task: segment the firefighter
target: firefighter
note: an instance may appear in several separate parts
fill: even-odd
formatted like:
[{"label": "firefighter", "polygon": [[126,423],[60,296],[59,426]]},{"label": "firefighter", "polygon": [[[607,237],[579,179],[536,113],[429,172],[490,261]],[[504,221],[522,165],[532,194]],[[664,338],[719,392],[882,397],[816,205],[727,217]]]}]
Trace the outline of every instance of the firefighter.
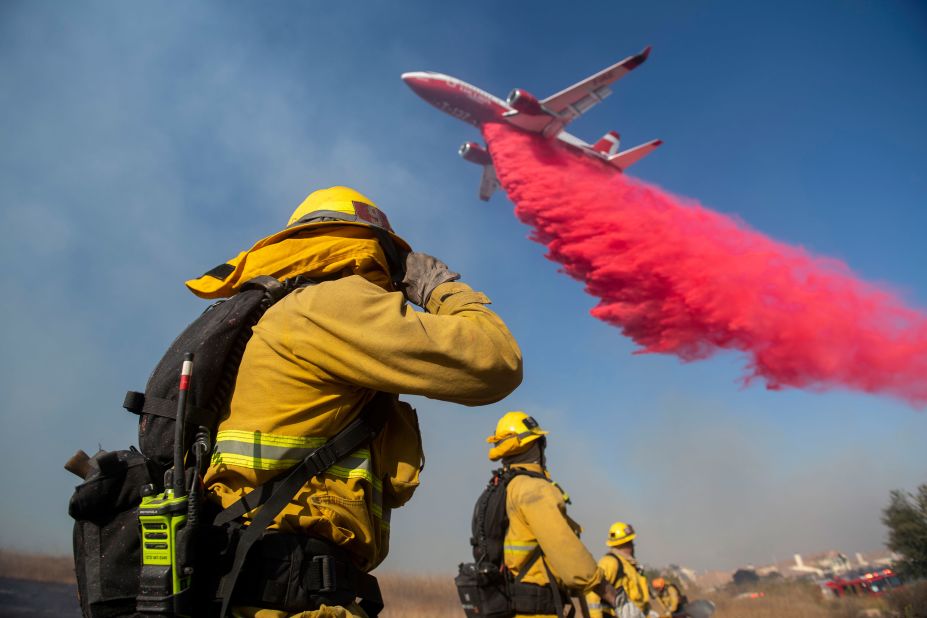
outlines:
[{"label": "firefighter", "polygon": [[[224,509],[285,471],[342,430],[368,408],[386,422],[375,438],[303,485],[248,554],[234,598],[233,616],[244,618],[372,617],[377,611],[378,587],[369,572],[382,562],[388,552],[390,512],[406,503],[418,485],[423,459],[416,412],[396,394],[412,394],[473,406],[492,403],[508,395],[523,379],[520,349],[502,320],[488,308],[489,298],[466,285],[438,259],[411,250],[407,242],[395,234],[384,212],[363,194],[344,186],[312,192],[292,213],[286,228],[257,242],[253,247],[186,285],[204,299],[232,296],[247,280],[262,274],[278,279],[317,282],[294,290],[271,307],[254,328],[240,364],[227,416],[220,423],[205,483],[213,501]],[[424,312],[412,311],[407,302],[420,306]],[[306,592],[295,600],[288,591]]]},{"label": "firefighter", "polygon": [[642,568],[635,560],[635,543],[636,533],[630,524],[618,521],[610,527],[606,544],[611,549],[598,561],[599,568],[604,572],[606,580],[617,590],[615,603],[610,607],[594,594],[587,595],[591,618],[601,618],[605,616],[616,616],[620,618],[643,618],[651,615],[649,586]]},{"label": "firefighter", "polygon": [[652,582],[652,588],[658,598],[662,604],[665,611],[664,617],[669,618],[676,615],[683,616],[679,613],[687,602],[687,598],[674,583],[666,581],[663,577],[657,577]]},{"label": "firefighter", "polygon": [[596,566],[594,559],[578,537],[582,528],[567,515],[565,494],[551,481],[546,466],[545,454],[548,432],[543,430],[532,417],[521,411],[513,411],[501,416],[494,433],[486,439],[492,446],[488,455],[491,461],[502,460],[504,468],[524,471],[530,474],[519,474],[509,481],[506,494],[506,512],[509,522],[504,539],[504,565],[518,582],[511,587],[517,617],[562,615],[563,605],[568,604],[570,595],[581,595],[593,591],[610,599],[614,599],[614,590],[604,582],[602,570]]}]

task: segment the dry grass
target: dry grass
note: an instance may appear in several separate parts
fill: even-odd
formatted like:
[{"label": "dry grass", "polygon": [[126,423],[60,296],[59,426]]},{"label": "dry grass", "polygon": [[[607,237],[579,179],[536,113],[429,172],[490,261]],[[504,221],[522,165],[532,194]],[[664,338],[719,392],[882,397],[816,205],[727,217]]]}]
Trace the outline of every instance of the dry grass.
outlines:
[{"label": "dry grass", "polygon": [[[785,582],[762,589],[767,595],[760,599],[737,599],[735,593],[717,593],[708,595],[692,594],[691,598],[709,598],[717,604],[716,618],[863,618],[865,610],[881,609],[883,618],[889,618],[893,615],[887,612],[886,604],[880,599],[825,600],[816,585],[792,582]],[[382,618],[463,618],[452,576],[432,576],[391,574],[379,577],[386,605]],[[912,614],[901,618],[921,618],[923,614]]]},{"label": "dry grass", "polygon": [[927,581],[921,581],[921,582],[909,584],[903,588],[896,591],[886,599],[887,604],[896,615],[902,618],[927,618]]},{"label": "dry grass", "polygon": [[884,610],[884,603],[879,599],[865,598],[829,600],[825,599],[816,585],[797,582],[782,582],[755,589],[766,593],[765,597],[757,599],[737,599],[735,593],[719,593],[707,596],[717,604],[716,618],[862,618],[867,610]]},{"label": "dry grass", "polygon": [[[709,598],[717,604],[716,618],[862,618],[866,609],[885,609],[885,604],[880,599],[825,600],[816,585],[789,582],[763,588],[766,596],[760,599],[737,599],[735,593],[724,592],[707,595],[692,594],[692,598]],[[458,601],[452,577],[446,577],[392,574],[379,577],[387,609],[380,615],[384,618],[462,618],[463,614]],[[891,614],[883,613],[884,618],[889,618]]]},{"label": "dry grass", "polygon": [[384,574],[378,576],[386,608],[380,618],[462,618],[463,614],[452,576],[393,574]]},{"label": "dry grass", "polygon": [[4,550],[0,550],[0,577],[49,582],[68,583],[75,583],[74,564],[72,556],[56,556],[26,553]]},{"label": "dry grass", "polygon": [[[767,594],[762,599],[737,599],[734,593],[722,592],[706,595],[689,595],[693,598],[703,597],[711,599],[717,606],[716,618],[862,618],[867,610],[881,610],[883,618],[926,618],[927,611],[921,608],[927,598],[927,583],[910,585],[896,592],[896,599],[852,599],[832,601],[825,600],[815,585],[792,582],[783,582],[756,588]],[[461,618],[463,613],[460,607],[452,575],[420,575],[391,573],[380,575],[379,579],[386,606],[381,618]],[[4,577],[50,582],[74,583],[73,561],[70,556],[36,555],[0,549],[0,577]]]}]

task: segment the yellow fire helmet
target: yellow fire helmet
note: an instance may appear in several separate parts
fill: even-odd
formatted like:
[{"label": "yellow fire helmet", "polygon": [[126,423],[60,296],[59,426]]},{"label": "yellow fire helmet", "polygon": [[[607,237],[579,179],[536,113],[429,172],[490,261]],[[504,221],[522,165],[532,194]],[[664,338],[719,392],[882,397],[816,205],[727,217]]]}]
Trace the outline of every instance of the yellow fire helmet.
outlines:
[{"label": "yellow fire helmet", "polygon": [[341,223],[366,226],[385,231],[406,251],[411,250],[405,240],[395,234],[385,213],[376,206],[369,198],[352,188],[341,186],[336,186],[326,189],[318,190],[312,193],[295,209],[288,222],[286,229],[277,234],[290,234],[295,231],[322,224]]},{"label": "yellow fire helmet", "polygon": [[497,424],[495,433],[486,439],[487,443],[494,444],[488,454],[490,460],[495,461],[503,457],[523,453],[532,443],[548,433],[541,428],[535,419],[522,411],[511,411],[502,416]]},{"label": "yellow fire helmet", "polygon": [[607,546],[614,547],[620,546],[632,541],[637,537],[633,526],[627,523],[618,521],[612,524],[609,530],[608,535]]},{"label": "yellow fire helmet", "polygon": [[272,267],[276,271],[285,273],[286,269],[281,270],[281,264],[285,264],[290,251],[282,245],[301,231],[322,226],[340,225],[359,226],[373,232],[387,260],[391,278],[395,288],[404,276],[404,253],[411,251],[409,244],[394,232],[385,214],[368,198],[354,189],[340,186],[314,191],[295,209],[285,228],[260,240],[236,258],[218,266],[199,278],[187,282],[187,286],[195,293],[205,298],[227,296],[237,290],[237,285],[258,274],[272,274],[268,272],[251,272]]},{"label": "yellow fire helmet", "polygon": [[373,201],[354,189],[342,186],[336,186],[313,192],[295,209],[288,222],[287,227],[276,235],[290,235],[297,231],[321,225],[346,224],[363,226],[373,230],[376,234],[391,266],[393,279],[397,283],[402,280],[402,275],[396,280],[397,270],[403,269],[404,260],[399,254],[400,249],[404,254],[412,250],[409,244],[395,233],[385,213],[376,206]]}]

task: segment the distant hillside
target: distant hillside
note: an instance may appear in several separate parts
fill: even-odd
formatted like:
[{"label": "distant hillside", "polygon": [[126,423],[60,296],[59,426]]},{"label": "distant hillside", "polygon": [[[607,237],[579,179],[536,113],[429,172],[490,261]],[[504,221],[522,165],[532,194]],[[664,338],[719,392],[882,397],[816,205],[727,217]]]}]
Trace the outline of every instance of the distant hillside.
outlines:
[{"label": "distant hillside", "polygon": [[71,556],[49,555],[26,553],[0,549],[0,577],[47,582],[52,582],[72,584],[76,582],[74,572],[74,563]]}]

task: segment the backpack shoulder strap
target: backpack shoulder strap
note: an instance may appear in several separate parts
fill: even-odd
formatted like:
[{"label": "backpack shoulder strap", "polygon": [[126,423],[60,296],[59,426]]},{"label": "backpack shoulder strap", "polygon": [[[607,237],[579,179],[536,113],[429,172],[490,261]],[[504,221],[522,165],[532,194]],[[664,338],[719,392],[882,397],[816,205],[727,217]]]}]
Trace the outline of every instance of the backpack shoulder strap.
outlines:
[{"label": "backpack shoulder strap", "polygon": [[527,573],[537,560],[541,558],[543,554],[542,548],[538,544],[532,551],[527,560],[521,567],[519,574],[514,581],[516,583],[520,583]]},{"label": "backpack shoulder strap", "polygon": [[624,571],[624,564],[622,560],[618,556],[610,552],[606,554],[606,557],[610,557],[616,561],[617,567],[615,581],[610,583],[614,585],[617,580],[623,575]]},{"label": "backpack shoulder strap", "polygon": [[[306,482],[320,474],[364,444],[374,439],[383,428],[386,416],[375,403],[390,395],[378,392],[353,422],[323,445],[314,450],[298,464],[270,491],[257,514],[241,535],[236,546],[231,569],[222,579],[219,589],[219,597],[223,600],[219,618],[226,616],[235,586],[249,551],[253,544],[262,537],[266,529]],[[240,500],[226,509],[240,510]],[[255,508],[257,504],[248,505],[248,510]]]},{"label": "backpack shoulder strap", "polygon": [[[542,560],[542,563],[548,577],[548,581],[553,593],[553,598],[558,618],[564,618],[564,613],[563,609],[564,605],[564,601],[559,587],[547,562]],[[571,606],[571,611],[570,616],[572,616],[572,603]]]},{"label": "backpack shoulder strap", "polygon": [[613,586],[615,586],[624,573],[624,566],[621,560],[614,553],[608,552],[602,558],[610,558],[616,561],[616,573],[614,579],[607,582]]}]

